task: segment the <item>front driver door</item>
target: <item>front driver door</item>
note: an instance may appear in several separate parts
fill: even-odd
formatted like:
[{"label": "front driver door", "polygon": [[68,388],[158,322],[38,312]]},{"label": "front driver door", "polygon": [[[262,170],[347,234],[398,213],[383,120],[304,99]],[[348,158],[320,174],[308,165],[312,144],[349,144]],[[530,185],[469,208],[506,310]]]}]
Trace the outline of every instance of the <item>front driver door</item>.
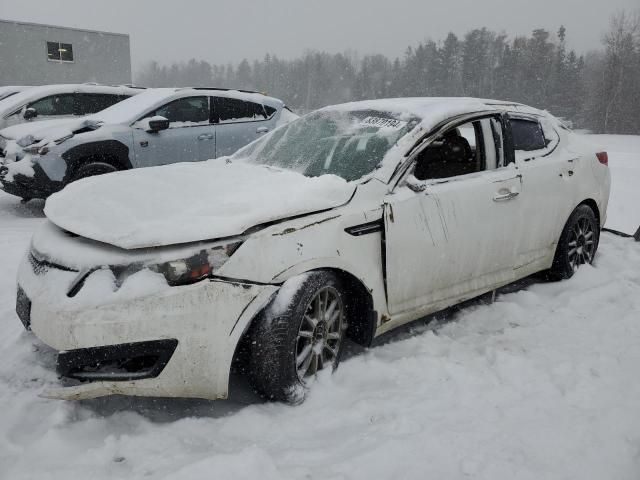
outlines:
[{"label": "front driver door", "polygon": [[[497,284],[504,284],[516,278],[513,267],[515,259],[514,227],[520,214],[521,176],[513,163],[503,166],[502,126],[497,118],[471,122],[476,133],[474,157],[478,159],[477,171],[445,178],[418,180],[412,177],[388,196],[385,203],[386,273],[388,307],[392,317],[427,313],[477,295]],[[497,124],[500,132],[494,131]]]},{"label": "front driver door", "polygon": [[145,130],[141,122],[136,122],[133,126],[133,133],[136,167],[146,167],[180,162],[199,161],[215,157],[215,130],[210,117],[209,96],[194,96],[175,100],[149,113],[144,117],[161,116],[167,118],[170,122],[169,128],[158,132],[150,132]]}]

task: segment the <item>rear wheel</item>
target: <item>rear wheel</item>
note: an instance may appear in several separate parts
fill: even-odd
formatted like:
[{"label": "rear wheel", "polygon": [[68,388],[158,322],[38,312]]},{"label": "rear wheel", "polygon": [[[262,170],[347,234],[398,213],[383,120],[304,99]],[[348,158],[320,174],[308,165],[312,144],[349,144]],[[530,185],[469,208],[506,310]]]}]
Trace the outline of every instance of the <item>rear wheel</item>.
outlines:
[{"label": "rear wheel", "polygon": [[597,250],[599,238],[599,225],[593,209],[586,205],[580,205],[573,211],[562,232],[556,251],[552,267],[549,271],[549,275],[555,279],[569,279],[582,264],[591,264]]},{"label": "rear wheel", "polygon": [[85,178],[93,176],[101,175],[118,171],[116,167],[108,163],[102,162],[93,162],[81,166],[74,172],[70,179],[68,183],[69,183]]},{"label": "rear wheel", "polygon": [[[256,390],[266,398],[293,403],[300,403],[303,399],[310,379],[323,369],[335,369],[339,363],[346,326],[345,303],[340,280],[330,272],[318,271],[307,274],[304,279],[292,279],[283,286],[278,295],[257,321],[251,337],[250,380]],[[290,285],[298,285],[293,292]]]}]

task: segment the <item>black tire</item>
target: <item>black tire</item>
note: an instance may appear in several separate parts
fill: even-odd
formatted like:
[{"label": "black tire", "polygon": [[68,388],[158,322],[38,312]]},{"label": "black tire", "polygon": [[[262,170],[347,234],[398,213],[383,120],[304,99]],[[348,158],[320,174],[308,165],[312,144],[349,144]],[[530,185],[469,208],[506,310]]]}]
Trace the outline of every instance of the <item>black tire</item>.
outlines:
[{"label": "black tire", "polygon": [[102,162],[93,162],[81,166],[76,169],[71,176],[70,180],[66,183],[69,183],[85,178],[93,176],[101,175],[118,171],[118,168],[108,163]]},{"label": "black tire", "polygon": [[581,264],[592,263],[598,247],[600,228],[599,223],[593,210],[588,205],[582,204],[573,211],[564,227],[557,246],[552,266],[547,275],[554,280],[570,279]]},{"label": "black tire", "polygon": [[[308,272],[303,279],[292,279],[284,285],[270,304],[256,320],[251,332],[251,347],[249,363],[249,380],[256,391],[265,398],[295,404],[303,402],[307,389],[307,383],[304,379],[315,375],[318,370],[325,368],[335,369],[339,362],[346,329],[346,300],[343,296],[343,289],[339,278],[330,272],[324,271]],[[315,312],[321,312],[321,302],[325,303],[324,316],[318,313],[318,318],[325,318],[312,327],[311,317],[315,316]],[[329,310],[335,300],[338,304],[333,311]],[[334,321],[326,321],[330,314]],[[299,358],[305,358],[302,363],[297,362]],[[339,307],[339,318],[335,316]],[[314,360],[317,369],[313,371]]]}]

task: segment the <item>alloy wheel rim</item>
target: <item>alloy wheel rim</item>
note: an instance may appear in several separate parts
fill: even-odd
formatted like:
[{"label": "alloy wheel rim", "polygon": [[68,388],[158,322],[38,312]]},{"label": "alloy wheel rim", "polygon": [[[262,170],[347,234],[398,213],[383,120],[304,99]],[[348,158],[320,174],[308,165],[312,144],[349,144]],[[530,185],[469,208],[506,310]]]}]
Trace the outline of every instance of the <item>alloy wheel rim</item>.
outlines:
[{"label": "alloy wheel rim", "polygon": [[343,334],[344,314],[344,307],[341,297],[335,288],[326,286],[320,289],[310,301],[305,311],[298,333],[296,341],[296,369],[299,380],[304,383],[305,379],[315,375],[319,371],[328,366],[332,367],[336,365]]},{"label": "alloy wheel rim", "polygon": [[580,218],[575,224],[571,230],[568,246],[568,259],[573,271],[576,271],[580,265],[592,262],[595,249],[595,233],[592,225],[588,218]]}]

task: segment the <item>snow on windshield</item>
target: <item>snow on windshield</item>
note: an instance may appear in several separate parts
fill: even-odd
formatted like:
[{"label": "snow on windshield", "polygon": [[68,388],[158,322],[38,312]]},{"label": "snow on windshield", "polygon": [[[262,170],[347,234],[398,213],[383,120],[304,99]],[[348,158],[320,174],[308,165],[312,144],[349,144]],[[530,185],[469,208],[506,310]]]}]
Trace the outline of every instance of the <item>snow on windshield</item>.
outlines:
[{"label": "snow on windshield", "polygon": [[371,110],[343,111],[322,110],[308,115],[276,130],[261,141],[238,153],[237,158],[247,157],[248,162],[268,165],[293,170],[310,177],[332,174],[339,176],[348,181],[356,180],[373,171],[380,163],[390,148],[419,122],[418,118],[399,117],[388,112]]}]

